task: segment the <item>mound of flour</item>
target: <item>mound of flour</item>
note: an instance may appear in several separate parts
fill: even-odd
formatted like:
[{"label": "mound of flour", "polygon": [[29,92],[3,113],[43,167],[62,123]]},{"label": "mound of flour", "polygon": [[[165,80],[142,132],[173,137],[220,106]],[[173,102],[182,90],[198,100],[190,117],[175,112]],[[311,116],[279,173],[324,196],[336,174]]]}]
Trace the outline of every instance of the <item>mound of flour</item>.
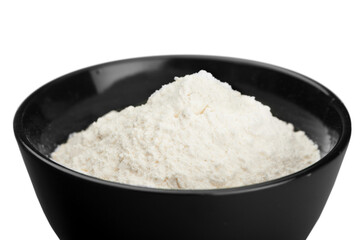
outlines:
[{"label": "mound of flour", "polygon": [[183,189],[206,189],[234,187],[257,183],[281,177],[298,171],[316,162],[321,157],[318,148],[302,131],[295,132],[293,125],[280,120],[271,115],[270,108],[252,98],[234,90],[228,84],[215,79],[210,73],[203,71],[182,77],[176,77],[174,82],[165,85],[150,96],[146,104],[136,107],[130,106],[119,112],[112,111],[100,118],[83,131],[71,134],[67,142],[58,146],[51,156],[53,160],[71,169],[106,180],[129,184],[160,188]]}]

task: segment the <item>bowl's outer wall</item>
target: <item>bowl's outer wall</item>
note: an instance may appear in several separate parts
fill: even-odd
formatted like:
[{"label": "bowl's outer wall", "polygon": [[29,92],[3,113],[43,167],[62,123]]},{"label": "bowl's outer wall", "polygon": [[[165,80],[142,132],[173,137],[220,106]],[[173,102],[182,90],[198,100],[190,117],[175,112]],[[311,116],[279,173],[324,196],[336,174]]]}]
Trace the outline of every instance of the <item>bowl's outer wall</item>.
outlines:
[{"label": "bowl's outer wall", "polygon": [[18,110],[14,123],[15,134],[24,160],[40,203],[51,225],[60,239],[137,239],[153,237],[157,239],[292,239],[306,239],[321,213],[332,188],[345,153],[348,141],[331,152],[331,158],[324,159],[307,173],[272,184],[254,188],[239,188],[229,191],[190,191],[181,193],[170,191],[154,191],[138,188],[123,187],[119,184],[109,184],[73,173],[45,159],[41,154],[47,155],[53,151],[57,144],[64,142],[69,133],[83,129],[98,117],[110,110],[144,102],[151,93],[177,76],[192,73],[202,69],[208,70],[221,80],[229,82],[234,88],[251,95],[271,106],[274,114],[303,130],[318,143],[324,155],[333,148],[344,130],[341,122],[349,121],[347,113],[342,118],[338,113],[340,102],[325,89],[292,72],[262,64],[243,60],[211,57],[170,56],[128,60],[97,66],[68,75],[49,84],[40,89],[27,99]]},{"label": "bowl's outer wall", "polygon": [[334,160],[306,176],[269,188],[257,191],[222,195],[196,194],[185,194],[177,195],[135,191],[108,186],[88,181],[63,172],[39,160],[26,149],[21,146],[23,157],[41,205],[51,225],[60,239],[145,239],[151,237],[158,239],[253,239],[305,240],[318,218],[324,206],[333,185],[345,152],[340,153]]},{"label": "bowl's outer wall", "polygon": [[333,185],[343,157],[344,152],[339,154],[337,158],[308,175],[274,187],[257,191],[235,194],[220,195],[198,194],[166,194],[134,191],[93,183],[66,173],[62,172],[39,160],[27,150],[21,147],[24,160],[41,205],[51,225],[60,239],[143,239],[151,237],[158,239],[266,239],[302,240],[306,238],[321,213]]}]

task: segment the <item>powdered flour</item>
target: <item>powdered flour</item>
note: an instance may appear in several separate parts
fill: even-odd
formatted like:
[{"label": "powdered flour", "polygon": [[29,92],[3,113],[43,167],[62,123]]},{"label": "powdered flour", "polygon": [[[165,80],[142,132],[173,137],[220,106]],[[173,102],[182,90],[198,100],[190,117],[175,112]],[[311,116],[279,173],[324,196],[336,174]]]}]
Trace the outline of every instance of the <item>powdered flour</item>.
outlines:
[{"label": "powdered flour", "polygon": [[298,171],[312,164],[320,158],[318,147],[301,131],[294,132],[293,125],[284,122],[272,116],[269,107],[262,104],[250,96],[242,95],[227,84],[216,79],[209,73],[203,70],[197,73],[179,78],[152,94],[146,104],[136,107],[130,106],[119,112],[112,111],[100,118],[85,130],[71,135],[66,143],[59,146],[51,155],[52,159],[65,166],[83,173],[107,180],[129,184],[160,188],[185,189],[205,189],[234,187],[257,183],[281,177]]}]

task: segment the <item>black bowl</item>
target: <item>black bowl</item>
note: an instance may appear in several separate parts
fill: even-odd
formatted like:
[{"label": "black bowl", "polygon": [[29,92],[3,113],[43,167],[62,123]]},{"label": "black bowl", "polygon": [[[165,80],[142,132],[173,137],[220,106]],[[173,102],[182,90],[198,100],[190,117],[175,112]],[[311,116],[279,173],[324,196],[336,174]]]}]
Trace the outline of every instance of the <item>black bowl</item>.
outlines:
[{"label": "black bowl", "polygon": [[[18,109],[14,121],[14,129],[16,138],[39,201],[52,227],[60,239],[147,239],[153,237],[157,239],[273,239],[299,240],[307,237],[320,215],[333,186],[348,144],[351,132],[350,117],[343,103],[329,90],[315,81],[292,71],[259,62],[224,57],[202,56],[159,56],[125,60],[97,65],[68,74],[45,85],[29,96]],[[217,78],[228,83],[235,89],[245,94],[254,96],[260,101],[270,106],[274,115],[294,124],[296,128],[305,131],[320,147],[322,159],[313,165],[301,171],[285,177],[263,183],[242,187],[212,190],[169,190],[141,187],[105,181],[70,170],[50,160],[49,155],[57,145],[65,141],[70,133],[84,129],[92,122],[109,111],[143,103],[156,89],[173,80],[174,76],[182,76],[202,69],[209,71]]]}]

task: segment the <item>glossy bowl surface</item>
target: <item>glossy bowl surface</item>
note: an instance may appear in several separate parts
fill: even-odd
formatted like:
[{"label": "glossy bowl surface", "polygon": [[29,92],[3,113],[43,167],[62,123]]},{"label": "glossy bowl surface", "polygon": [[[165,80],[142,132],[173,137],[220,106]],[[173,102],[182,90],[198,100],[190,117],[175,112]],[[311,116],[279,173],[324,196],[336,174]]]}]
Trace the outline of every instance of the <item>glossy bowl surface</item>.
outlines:
[{"label": "glossy bowl surface", "polygon": [[[333,186],[350,139],[351,129],[350,117],[344,105],[330,90],[318,83],[302,75],[286,69],[263,63],[240,59],[211,56],[158,56],[124,60],[102,64],[73,72],[48,83],[29,96],[18,109],[14,119],[14,130],[17,141],[37,196],[50,224],[60,239],[141,239],[153,237],[157,239],[287,239],[306,239],[321,213]],[[245,94],[254,96],[260,101],[270,106],[273,114],[283,120],[293,123],[297,129],[301,129],[320,146],[322,159],[313,165],[301,171],[282,178],[263,183],[235,188],[211,190],[170,190],[149,188],[110,182],[84,175],[66,168],[50,160],[49,155],[57,145],[65,141],[70,133],[82,130],[99,117],[111,110],[119,110],[129,105],[137,105],[145,102],[150,95],[164,84],[171,82],[174,77],[193,73],[202,69],[209,71],[217,78],[228,83],[235,89]]]}]

